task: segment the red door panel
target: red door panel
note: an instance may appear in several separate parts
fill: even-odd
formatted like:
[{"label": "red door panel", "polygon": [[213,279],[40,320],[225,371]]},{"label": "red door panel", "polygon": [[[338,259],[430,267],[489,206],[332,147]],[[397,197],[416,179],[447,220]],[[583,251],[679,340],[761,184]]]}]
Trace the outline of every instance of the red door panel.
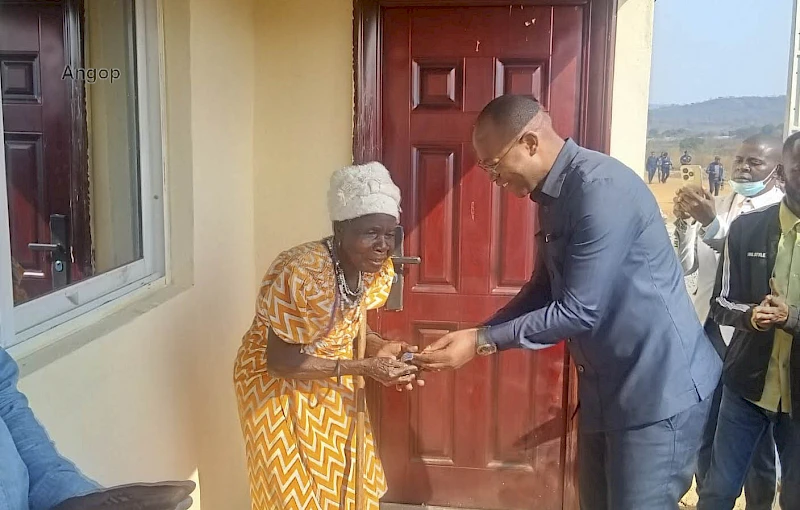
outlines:
[{"label": "red door panel", "polygon": [[[530,201],[518,199],[493,186],[475,163],[470,134],[477,114],[491,99],[507,92],[537,97],[553,116],[555,127],[567,137],[579,134],[580,77],[584,30],[584,6],[472,8],[387,8],[383,10],[382,128],[384,161],[404,193],[405,254],[421,256],[422,264],[405,268],[404,310],[396,312],[381,311],[377,322],[385,336],[406,339],[422,348],[448,332],[478,324],[503,305],[529,279],[535,263],[536,206]],[[567,359],[563,345],[537,352],[512,351],[489,359],[479,359],[455,373],[427,374],[425,388],[410,394],[382,391],[379,440],[390,488],[386,501],[492,509],[537,508],[542,510],[563,508],[567,425],[566,407]]]},{"label": "red door panel", "polygon": [[[72,239],[70,253],[73,260],[83,261],[90,252],[91,244],[88,232],[88,215],[75,214],[87,206],[76,201],[87,193],[88,180],[85,173],[87,160],[84,146],[81,165],[76,165],[75,173],[80,179],[73,179],[73,144],[79,133],[73,133],[72,79],[62,80],[66,66],[70,63],[67,32],[69,6],[77,2],[45,2],[0,3],[0,73],[2,84],[2,110],[4,126],[3,154],[6,162],[12,256],[26,270],[22,285],[29,299],[52,291],[54,287],[50,254],[30,250],[29,243],[51,243],[50,215],[63,215],[69,220]],[[76,264],[71,271],[74,280],[88,275],[84,264]],[[78,98],[76,108],[83,108],[82,98]]]}]

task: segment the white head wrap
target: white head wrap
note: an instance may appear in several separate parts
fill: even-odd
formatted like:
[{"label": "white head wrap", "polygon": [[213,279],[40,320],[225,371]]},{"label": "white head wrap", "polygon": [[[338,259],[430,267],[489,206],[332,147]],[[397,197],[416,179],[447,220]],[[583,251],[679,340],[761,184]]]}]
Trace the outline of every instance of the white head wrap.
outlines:
[{"label": "white head wrap", "polygon": [[333,222],[349,220],[371,214],[384,214],[392,216],[399,220],[401,195],[399,188],[394,183],[388,170],[380,162],[372,162],[362,165],[349,166],[336,171],[331,177],[328,195],[328,206],[330,218]]}]

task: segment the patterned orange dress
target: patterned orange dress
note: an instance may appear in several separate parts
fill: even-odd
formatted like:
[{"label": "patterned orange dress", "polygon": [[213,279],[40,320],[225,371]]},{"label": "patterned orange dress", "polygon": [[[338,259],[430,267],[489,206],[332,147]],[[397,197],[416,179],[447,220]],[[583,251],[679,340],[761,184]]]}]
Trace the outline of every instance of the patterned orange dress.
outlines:
[{"label": "patterned orange dress", "polygon": [[[311,242],[279,254],[263,280],[254,321],[241,346],[235,363],[234,378],[240,419],[245,440],[253,510],[349,510],[355,508],[355,427],[356,407],[353,377],[343,376],[340,384],[333,378],[305,381],[272,377],[267,370],[267,335],[270,328],[285,342],[302,345],[302,353],[328,359],[352,359],[354,342],[360,330],[361,306],[343,309],[337,294],[334,266],[324,242]],[[366,456],[364,488],[366,507],[370,510],[377,510],[387,487],[381,463],[376,454],[372,431],[367,417],[366,424]],[[394,275],[392,263],[389,259],[380,272],[364,276],[365,299],[368,309],[380,308],[386,302]]]}]

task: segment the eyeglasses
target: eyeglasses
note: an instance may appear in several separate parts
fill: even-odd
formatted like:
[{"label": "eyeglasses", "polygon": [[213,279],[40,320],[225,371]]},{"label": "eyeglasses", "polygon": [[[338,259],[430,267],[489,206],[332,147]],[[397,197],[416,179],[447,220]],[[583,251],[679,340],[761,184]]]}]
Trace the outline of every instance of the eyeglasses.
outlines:
[{"label": "eyeglasses", "polygon": [[490,179],[495,180],[498,176],[497,169],[502,162],[505,157],[509,154],[511,150],[519,139],[517,136],[508,147],[497,160],[493,163],[486,163],[485,161],[479,160],[477,163],[478,166],[489,174]]}]

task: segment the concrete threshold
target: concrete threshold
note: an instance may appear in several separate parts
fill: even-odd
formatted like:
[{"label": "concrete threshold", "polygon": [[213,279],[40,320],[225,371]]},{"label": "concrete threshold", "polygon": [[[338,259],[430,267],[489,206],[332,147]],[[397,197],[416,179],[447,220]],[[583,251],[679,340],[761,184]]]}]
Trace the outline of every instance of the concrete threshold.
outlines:
[{"label": "concrete threshold", "polygon": [[429,506],[425,505],[417,506],[419,505],[414,505],[391,503],[380,503],[380,510],[472,510],[470,509],[451,507]]}]

